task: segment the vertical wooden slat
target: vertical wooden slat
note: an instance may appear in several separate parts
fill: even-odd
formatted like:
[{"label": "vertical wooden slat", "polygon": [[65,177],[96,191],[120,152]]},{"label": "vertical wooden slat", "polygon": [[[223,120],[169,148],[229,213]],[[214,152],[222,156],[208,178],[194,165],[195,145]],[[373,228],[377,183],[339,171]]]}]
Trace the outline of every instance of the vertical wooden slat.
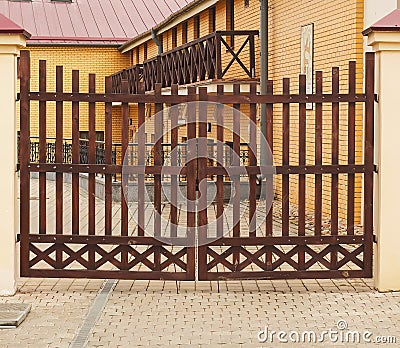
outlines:
[{"label": "vertical wooden slat", "polygon": [[[347,209],[347,234],[354,235],[354,217],[355,201],[354,203],[355,195],[355,173],[349,173],[348,176]],[[350,102],[348,106],[348,164],[355,164],[355,119],[356,103]],[[354,95],[356,92],[356,62],[352,60],[349,64],[349,84],[348,86],[350,95]]]},{"label": "vertical wooden slat", "polygon": [[[315,103],[315,118],[316,116],[315,125],[315,165],[322,165],[322,146],[323,118],[322,114],[323,108],[322,103]],[[322,187],[323,179],[322,174],[315,174],[315,201],[314,208],[315,212],[314,221],[314,234],[318,236],[321,235],[322,221]],[[322,71],[316,71],[316,95],[322,95],[323,91],[323,76]]]},{"label": "vertical wooden slat", "polygon": [[[222,104],[218,104],[217,107],[217,145],[217,166],[221,167],[225,165],[224,160],[224,119],[223,114],[224,108]],[[217,237],[222,238],[224,234],[224,221],[223,217],[224,209],[224,175],[218,175],[217,178]],[[224,85],[217,85],[217,95],[220,96],[224,95]]]},{"label": "vertical wooden slat", "polygon": [[[128,103],[122,103],[121,110],[122,121],[121,146],[121,162],[123,165],[125,158],[126,154],[128,150],[129,142],[129,107]],[[128,203],[125,197],[125,195],[128,183],[128,175],[122,175],[121,180],[121,236],[128,236]],[[122,80],[122,93],[128,93],[129,86],[127,80]],[[124,260],[127,261],[127,258]]]},{"label": "vertical wooden slat", "polygon": [[[146,141],[145,136],[145,111],[146,107],[145,103],[138,103],[138,165],[145,166],[145,155],[146,151],[145,144]],[[144,173],[138,175],[138,236],[144,236],[145,216],[145,177]],[[144,95],[144,84],[140,83],[138,86],[138,94]]]},{"label": "vertical wooden slat", "polygon": [[[273,192],[274,188],[273,181],[274,179],[273,175],[267,175],[266,180],[266,196],[265,194],[266,202],[267,215],[266,220],[266,236],[273,236],[273,204],[274,194]],[[273,160],[272,156],[273,150],[273,104],[267,102],[266,107],[266,142],[271,150],[266,152],[266,164],[273,166]],[[267,270],[271,270],[272,264],[272,258],[273,256],[269,249],[267,249],[265,263],[266,261]],[[273,95],[273,81],[268,79],[266,89],[266,95]]]},{"label": "vertical wooden slat", "polygon": [[[88,165],[96,164],[96,104],[92,102],[88,104],[89,111],[88,116],[89,116],[88,149]],[[95,180],[95,173],[89,173],[88,192],[88,235],[96,235],[95,219],[96,213],[95,190],[96,183]],[[96,93],[96,76],[93,74],[89,74],[89,93]],[[95,252],[91,245],[90,247],[88,260],[89,262],[89,269],[95,269]]]},{"label": "vertical wooden slat", "polygon": [[[188,245],[195,245],[196,217],[195,207],[196,193],[197,167],[196,160],[197,156],[196,135],[196,103],[193,102],[196,100],[196,87],[188,87],[188,98],[189,102],[187,110],[187,137],[188,141],[187,152],[187,176],[186,174],[187,182],[187,229]],[[193,279],[195,276],[195,247],[187,249],[187,275],[188,279]]]},{"label": "vertical wooden slat", "polygon": [[[170,237],[177,237],[178,213],[178,204],[177,200],[178,188],[178,175],[171,175],[171,197],[170,210],[171,208],[170,217],[171,218],[170,225]],[[173,106],[172,105],[171,114],[171,167],[178,167],[178,117],[178,108]],[[171,88],[171,95],[178,95],[178,85],[174,84]]]},{"label": "vertical wooden slat", "polygon": [[[112,164],[112,134],[113,130],[112,123],[112,103],[105,103],[105,141],[104,145],[105,157],[105,164],[110,165]],[[111,235],[112,233],[112,174],[106,174],[105,177],[105,235]],[[111,77],[105,77],[105,90],[106,94],[112,94],[112,81]]]},{"label": "vertical wooden slat", "polygon": [[[289,236],[289,205],[290,201],[289,186],[290,179],[288,174],[284,174],[282,177],[282,236]],[[283,116],[282,120],[283,138],[283,152],[282,163],[285,167],[285,165],[289,165],[290,159],[290,104],[286,103],[283,106]],[[283,95],[290,95],[290,79],[286,78],[283,81]]]},{"label": "vertical wooden slat", "polygon": [[[240,104],[233,104],[233,146],[232,167],[240,166],[240,120],[241,122],[240,113]],[[240,184],[240,175],[233,175],[232,178],[234,188],[233,205],[233,237],[240,237],[241,230],[240,221],[240,197],[241,193]],[[236,251],[233,254],[233,263],[236,269],[240,262],[240,253]],[[233,93],[236,97],[240,95],[240,84],[233,84]]]},{"label": "vertical wooden slat", "polygon": [[[121,156],[121,162],[123,165],[125,158],[126,154],[128,150],[129,142],[129,107],[128,103],[123,102],[121,107],[122,119]],[[122,175],[121,180],[121,236],[128,236],[128,203],[125,198],[124,194],[126,191],[128,183],[128,179],[127,175]],[[123,79],[122,84],[122,93],[128,93],[128,81]]]},{"label": "vertical wooden slat", "polygon": [[[365,143],[364,145],[365,157],[364,161],[366,165],[374,165],[374,106],[375,72],[375,57],[374,53],[366,53],[366,64],[365,91],[367,98],[365,109]],[[374,174],[372,170],[369,172],[364,174],[364,236],[365,238],[364,261],[365,277],[372,277],[373,245],[373,199],[374,191],[373,187],[374,181]]]},{"label": "vertical wooden slat", "polygon": [[[88,158],[88,164],[96,164],[96,107],[95,103],[89,103],[89,125]],[[88,195],[89,220],[88,227],[88,235],[95,235],[95,214],[95,174],[89,174]],[[89,93],[95,93],[96,89],[96,79],[94,74],[89,74]]]},{"label": "vertical wooden slat", "polygon": [[[267,215],[266,222],[266,236],[273,236],[273,207],[272,203],[273,199],[273,176],[267,175],[266,188],[267,191],[266,196],[266,200],[267,208],[270,208]],[[266,105],[266,140],[270,150],[270,152],[267,152],[267,165],[273,165],[273,158],[270,156],[273,152],[273,104],[270,103]],[[267,83],[267,95],[273,95],[273,81],[269,80]]]},{"label": "vertical wooden slat", "polygon": [[207,110],[207,87],[199,87],[199,101],[198,134],[198,177],[199,187],[198,210],[198,219],[197,223],[199,250],[199,255],[198,260],[202,267],[199,267],[199,279],[206,279],[207,275],[207,252],[206,241],[208,229],[207,226],[208,221],[207,206]]},{"label": "vertical wooden slat", "polygon": [[[154,166],[162,166],[163,136],[163,103],[155,103],[155,118],[154,123],[155,133],[154,156]],[[155,217],[154,232],[154,236],[161,236],[161,202],[162,184],[162,180],[161,175],[157,174],[154,177],[154,204],[156,212]],[[161,84],[157,84],[155,90],[155,95],[160,97],[161,93]]]},{"label": "vertical wooden slat", "polygon": [[[80,115],[79,112],[79,102],[73,102],[72,105],[72,164],[80,164],[80,145],[79,122]],[[72,176],[72,234],[77,235],[79,234],[79,222],[80,218],[79,214],[80,208],[79,191],[79,174],[75,172]],[[72,93],[79,93],[79,71],[75,69],[72,73]]]},{"label": "vertical wooden slat", "polygon": [[[163,103],[155,103],[155,118],[154,123],[155,133],[154,156],[154,166],[162,166],[163,136]],[[161,202],[162,194],[162,178],[160,174],[154,174],[154,207],[155,211],[154,218],[154,237],[161,236],[161,222],[162,206]],[[161,258],[160,249],[158,246],[154,254],[155,271],[159,271],[161,266]],[[162,87],[160,83],[157,83],[155,87],[155,96],[161,96],[161,89]]]},{"label": "vertical wooden slat", "polygon": [[[47,134],[46,133],[47,128],[46,121],[46,101],[40,101],[39,104],[39,163],[46,163]],[[47,192],[46,187],[46,173],[40,173],[39,176],[39,234],[46,234],[46,196]],[[46,92],[46,61],[40,59],[39,64],[39,92],[44,93]]]},{"label": "vertical wooden slat", "polygon": [[[305,236],[305,216],[306,194],[306,178],[305,174],[299,174],[298,201],[298,236]],[[299,165],[305,165],[306,163],[306,103],[299,103],[299,127],[298,129],[299,133]],[[299,94],[305,98],[306,94],[306,75],[300,75],[299,80]],[[304,270],[305,266],[305,253],[303,248],[299,250],[298,257],[299,270]]]},{"label": "vertical wooden slat", "polygon": [[[63,101],[56,101],[56,140],[55,163],[63,163]],[[63,234],[63,173],[56,173],[56,234]],[[63,93],[63,66],[56,66],[56,93]],[[62,260],[62,250],[57,248],[56,255],[56,268],[61,268]]]},{"label": "vertical wooden slat", "polygon": [[30,88],[30,55],[29,51],[22,50],[20,54],[20,140],[20,229],[21,239],[20,260],[21,264],[20,266],[21,276],[29,276],[29,244],[30,222],[30,173],[28,167],[30,160],[30,102],[29,98]]},{"label": "vertical wooden slat", "polygon": [[[249,151],[249,166],[257,166],[257,134],[256,136],[257,129],[256,125],[257,111],[257,105],[253,103],[250,106],[250,119],[249,140],[250,144]],[[257,204],[256,199],[257,175],[249,175],[249,184],[250,188],[249,193],[249,237],[256,237],[256,206]],[[253,96],[257,94],[257,86],[253,82],[250,86],[250,95]]]},{"label": "vertical wooden slat", "polygon": [[[125,174],[121,176],[121,236],[128,236],[128,221],[129,217],[128,210],[128,203],[125,194],[128,188],[128,175]],[[121,107],[122,117],[122,126],[121,149],[121,161],[123,165],[125,157],[128,150],[129,142],[129,103],[123,102]],[[128,269],[128,253],[126,249],[121,251],[121,269]],[[122,82],[122,93],[127,95],[129,87],[128,82],[125,78]]]},{"label": "vertical wooden slat", "polygon": [[[338,235],[338,194],[339,178],[338,174],[332,174],[331,181],[331,235]],[[339,103],[336,102],[332,104],[332,164],[336,166],[339,162]],[[339,68],[335,67],[332,70],[332,94],[339,94]],[[331,269],[333,270],[337,269],[337,262],[338,254],[336,249],[331,252]]]}]

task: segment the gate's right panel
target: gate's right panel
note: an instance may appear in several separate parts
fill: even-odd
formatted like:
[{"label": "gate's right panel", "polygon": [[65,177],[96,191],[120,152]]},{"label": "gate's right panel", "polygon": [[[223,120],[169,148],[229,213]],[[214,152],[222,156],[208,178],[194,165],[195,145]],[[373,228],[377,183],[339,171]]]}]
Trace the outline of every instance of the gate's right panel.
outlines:
[{"label": "gate's right panel", "polygon": [[[257,95],[255,85],[246,91],[237,84],[228,96],[220,85],[215,97],[200,90],[199,101],[219,102],[213,117],[214,124],[210,125],[210,111],[199,110],[199,140],[199,149],[208,148],[208,154],[199,152],[198,173],[200,194],[198,212],[199,280],[372,277],[373,227],[374,127],[374,55],[367,53],[365,65],[365,93],[359,93],[357,86],[363,83],[356,80],[356,62],[349,62],[348,76],[340,76],[338,68],[333,68],[331,77],[318,71],[315,75],[315,94],[306,94],[307,77],[301,74],[298,84],[284,78],[280,94],[275,94],[272,81],[268,82],[267,95]],[[260,104],[266,104],[266,119],[267,129],[264,135],[260,135],[259,126]],[[215,127],[215,132],[212,150],[207,140]],[[214,199],[210,199],[210,185],[215,189]],[[207,195],[201,195],[202,186],[208,191]]]}]

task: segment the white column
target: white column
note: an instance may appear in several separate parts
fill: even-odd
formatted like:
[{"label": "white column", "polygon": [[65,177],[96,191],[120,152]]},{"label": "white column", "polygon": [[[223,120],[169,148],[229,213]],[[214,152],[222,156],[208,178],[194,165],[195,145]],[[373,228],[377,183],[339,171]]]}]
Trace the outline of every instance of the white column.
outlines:
[{"label": "white column", "polygon": [[23,35],[17,34],[0,34],[0,103],[1,107],[0,140],[0,239],[0,296],[10,296],[15,294],[16,290],[16,282],[18,271],[18,264],[16,256],[16,238],[18,225],[17,194],[17,186],[16,165],[17,161],[16,152],[16,100],[17,70],[16,63],[20,48],[25,46],[26,39]]},{"label": "white column", "polygon": [[379,96],[376,119],[376,153],[379,174],[377,181],[375,207],[376,211],[375,226],[375,232],[377,236],[377,243],[375,249],[375,268],[374,285],[380,291],[400,291],[400,285],[400,184],[399,180],[400,176],[400,80],[400,32],[373,32],[369,33],[368,43],[376,53],[377,63],[376,71],[377,85],[377,92]]}]

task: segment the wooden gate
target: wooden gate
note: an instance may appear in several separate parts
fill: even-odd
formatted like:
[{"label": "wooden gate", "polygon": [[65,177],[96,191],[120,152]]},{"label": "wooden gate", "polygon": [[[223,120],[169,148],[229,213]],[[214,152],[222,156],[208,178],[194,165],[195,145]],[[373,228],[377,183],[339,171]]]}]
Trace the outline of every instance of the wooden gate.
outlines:
[{"label": "wooden gate", "polygon": [[[21,275],[32,277],[64,277],[189,280],[372,277],[374,143],[374,54],[366,54],[365,93],[357,93],[356,68],[354,61],[349,63],[348,93],[340,93],[339,68],[333,68],[330,94],[323,92],[323,74],[316,72],[316,92],[311,95],[306,94],[306,76],[300,75],[298,93],[292,93],[289,79],[283,79],[282,94],[275,94],[273,82],[268,81],[268,95],[258,95],[254,83],[244,92],[243,85],[235,84],[232,92],[227,93],[221,85],[215,94],[203,88],[188,87],[188,95],[178,95],[178,86],[172,86],[170,95],[163,95],[160,84],[155,86],[154,94],[144,94],[143,83],[137,86],[138,94],[130,94],[127,80],[123,82],[121,93],[112,93],[111,78],[105,80],[105,93],[96,93],[95,75],[89,75],[89,92],[80,92],[79,71],[73,71],[71,88],[64,92],[63,67],[57,67],[56,91],[46,92],[46,63],[41,60],[39,70],[39,91],[30,91],[30,52],[22,51],[20,65],[21,73],[20,196]],[[274,154],[275,165],[260,166],[258,162],[257,109],[262,102],[267,105],[267,141]],[[161,121],[154,123],[154,142],[151,146],[151,160],[146,154],[146,107],[162,116]],[[82,161],[79,128],[82,105],[86,105],[89,129],[86,161]],[[55,159],[50,161],[48,155],[48,106],[55,103]],[[31,120],[34,114],[30,104],[38,102],[38,156],[32,159]],[[113,103],[121,103],[121,139],[118,152],[113,137],[119,130],[113,123]],[[96,114],[104,106],[104,144],[96,144]],[[130,108],[136,109],[139,130],[134,145],[129,140]],[[65,156],[64,122],[69,117],[72,126],[71,156]],[[229,120],[223,112],[224,105],[232,106],[232,117],[229,122],[233,132],[228,140],[224,129]],[[165,109],[166,105],[186,104],[185,112],[187,119],[183,122],[174,108]],[[122,193],[129,189],[130,178],[134,178],[136,198],[123,199]],[[182,127],[187,139],[183,158],[174,150],[183,146],[179,139]],[[178,190],[183,190],[187,201],[187,209],[182,211],[178,196]],[[208,192],[210,183],[215,184],[215,199],[199,193]],[[247,115],[249,126],[241,124],[241,118],[233,116],[240,111]],[[104,183],[104,197],[96,198],[98,181]],[[207,103],[217,103],[211,123]],[[116,187],[121,191],[121,203],[112,202]],[[164,121],[168,123],[170,131],[167,140],[162,126]],[[232,155],[227,156],[224,146],[229,140]],[[167,180],[170,192],[167,200],[163,192]],[[143,198],[149,187],[152,193],[150,202]],[[362,215],[362,228],[357,227],[358,212]],[[137,149],[134,155],[127,156],[133,145]],[[55,173],[54,188],[48,173]],[[85,179],[88,183],[86,191],[80,187]],[[231,193],[230,202],[225,198],[228,189]],[[275,184],[274,203],[269,200],[274,189]],[[241,193],[244,189],[249,192],[244,199]],[[247,141],[244,145],[242,137],[247,132]],[[32,196],[37,189],[37,201]],[[363,133],[362,145],[359,132]],[[38,180],[31,174],[38,173]]]}]

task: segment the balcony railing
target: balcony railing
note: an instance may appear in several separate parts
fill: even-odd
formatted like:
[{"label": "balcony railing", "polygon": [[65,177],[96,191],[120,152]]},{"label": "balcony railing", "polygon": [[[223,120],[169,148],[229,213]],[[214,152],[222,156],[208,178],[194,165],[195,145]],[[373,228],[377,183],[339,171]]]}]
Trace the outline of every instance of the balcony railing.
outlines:
[{"label": "balcony railing", "polygon": [[169,87],[174,84],[183,85],[209,80],[226,78],[232,67],[236,64],[234,78],[247,78],[252,79],[256,77],[255,38],[259,31],[217,31],[157,56],[144,62],[143,65],[136,65],[112,75],[114,93],[122,93],[122,80],[128,80],[128,93],[136,93],[138,89],[138,82],[144,82],[145,91],[153,91],[156,83],[161,83],[162,87]]},{"label": "balcony railing", "polygon": [[143,65],[137,63],[137,65],[130,67],[119,72],[115,74],[111,75],[112,79],[112,89],[113,93],[122,93],[123,91],[122,81],[126,79],[127,83],[128,93],[133,94],[138,94],[138,88],[139,84],[143,79]]}]

